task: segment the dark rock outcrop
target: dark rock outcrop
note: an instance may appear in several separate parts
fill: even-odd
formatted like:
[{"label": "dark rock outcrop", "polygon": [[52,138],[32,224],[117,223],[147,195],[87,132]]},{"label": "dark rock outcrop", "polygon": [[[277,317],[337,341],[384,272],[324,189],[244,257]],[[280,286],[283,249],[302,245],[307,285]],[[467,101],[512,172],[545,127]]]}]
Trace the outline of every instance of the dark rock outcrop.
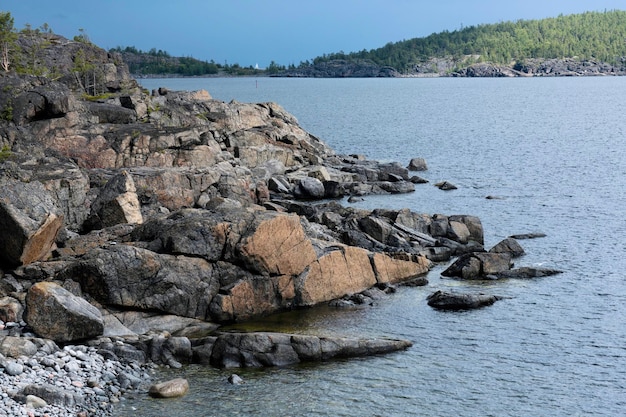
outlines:
[{"label": "dark rock outcrop", "polygon": [[436,291],[427,297],[428,305],[434,308],[444,310],[464,310],[475,309],[491,305],[501,298],[497,296],[484,294],[480,293],[476,294],[464,294],[440,291]]},{"label": "dark rock outcrop", "polygon": [[276,333],[225,333],[218,336],[216,340],[212,342],[211,362],[215,367],[226,368],[273,366],[285,366],[303,362],[327,361],[332,359],[356,357],[387,353],[406,349],[412,345],[410,342],[402,340],[380,339],[358,339],[334,338]]}]

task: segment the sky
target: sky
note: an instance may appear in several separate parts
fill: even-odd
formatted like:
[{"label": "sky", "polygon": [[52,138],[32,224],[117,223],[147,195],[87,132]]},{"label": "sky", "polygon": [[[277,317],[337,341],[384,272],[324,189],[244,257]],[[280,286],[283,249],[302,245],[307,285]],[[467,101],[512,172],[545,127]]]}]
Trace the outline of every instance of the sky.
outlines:
[{"label": "sky", "polygon": [[130,46],[146,51],[154,48],[168,52],[171,56],[187,56],[218,63],[265,67],[273,61],[281,65],[297,64],[324,54],[342,51],[346,53],[379,48],[390,42],[423,37],[446,30],[452,31],[473,25],[552,17],[589,11],[626,10],[626,0],[352,0],[61,0],[0,0],[0,11],[12,13],[16,30],[28,24],[35,28],[47,23],[53,32],[71,39],[83,31],[93,43],[105,49]]}]

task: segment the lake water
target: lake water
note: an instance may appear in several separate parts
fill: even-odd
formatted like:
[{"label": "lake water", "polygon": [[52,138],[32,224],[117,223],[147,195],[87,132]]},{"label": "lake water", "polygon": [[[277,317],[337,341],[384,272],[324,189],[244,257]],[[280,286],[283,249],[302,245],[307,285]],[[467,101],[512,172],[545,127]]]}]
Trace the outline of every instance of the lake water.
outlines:
[{"label": "lake water", "polygon": [[[409,208],[417,212],[477,215],[483,220],[487,248],[513,233],[544,232],[545,238],[520,241],[527,253],[516,265],[538,265],[564,270],[563,274],[542,279],[468,283],[440,277],[444,264],[430,271],[428,287],[402,289],[370,308],[342,312],[322,308],[282,314],[256,324],[256,328],[316,334],[404,338],[415,342],[407,351],[378,357],[277,369],[237,370],[247,384],[232,387],[226,380],[231,371],[191,366],[159,377],[187,376],[192,383],[191,393],[179,400],[157,401],[140,396],[123,401],[117,408],[121,416],[461,416],[613,416],[626,414],[626,120],[623,109],[626,92],[626,77],[591,78],[479,79],[283,79],[265,78],[140,80],[149,89],[162,86],[177,90],[207,89],[215,99],[248,102],[276,101],[297,117],[302,126],[342,153],[362,153],[373,159],[398,161],[406,165],[411,157],[425,157],[430,170],[420,174],[431,181],[407,195],[368,197],[359,207]],[[426,305],[426,296],[437,289],[480,291],[511,297],[481,310],[461,312],[437,312]],[[445,193],[431,184],[445,179],[460,187]]]}]

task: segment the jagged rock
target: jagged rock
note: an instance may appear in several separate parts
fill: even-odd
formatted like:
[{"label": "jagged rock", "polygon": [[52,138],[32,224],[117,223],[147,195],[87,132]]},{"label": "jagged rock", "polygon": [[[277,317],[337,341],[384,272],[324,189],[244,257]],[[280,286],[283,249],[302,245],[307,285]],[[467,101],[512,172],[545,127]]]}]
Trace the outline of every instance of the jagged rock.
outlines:
[{"label": "jagged rock", "polygon": [[7,178],[0,178],[0,185],[0,231],[0,260],[5,263],[14,266],[27,264],[47,257],[55,242],[56,237],[63,224],[63,219],[47,190],[38,182],[25,183]]},{"label": "jagged rock", "polygon": [[58,342],[67,342],[85,339],[102,335],[104,328],[103,318],[99,310],[85,300],[74,295],[57,284],[50,282],[40,282],[35,284],[29,289],[26,299],[26,309],[25,320],[37,334]]},{"label": "jagged rock", "polygon": [[489,275],[496,275],[504,271],[510,270],[512,266],[511,255],[507,253],[485,253],[476,252],[467,254],[461,256],[451,265],[447,269],[441,273],[442,276],[451,277],[456,277],[464,279],[487,279]]},{"label": "jagged rock", "polygon": [[449,310],[459,310],[474,309],[491,305],[501,298],[493,295],[488,295],[480,293],[476,294],[463,294],[440,291],[436,291],[427,297],[428,305],[436,309]]},{"label": "jagged rock", "polygon": [[521,245],[518,243],[516,239],[510,238],[506,238],[497,244],[489,250],[489,252],[496,253],[509,253],[513,257],[517,257],[521,256],[525,254],[525,252]]},{"label": "jagged rock", "polygon": [[302,362],[330,360],[336,358],[347,358],[387,353],[405,349],[411,346],[410,342],[402,340],[382,339],[358,339],[334,338],[276,333],[257,332],[255,333],[224,333],[218,336],[214,343],[212,350],[211,363],[215,366],[223,368],[275,366],[286,366]]},{"label": "jagged rock", "polygon": [[93,227],[98,229],[124,223],[137,224],[141,224],[143,220],[134,182],[132,177],[128,172],[124,170],[109,180],[106,185],[102,188],[99,195],[92,205],[91,210],[91,218],[89,222]]},{"label": "jagged rock", "polygon": [[184,396],[188,392],[189,388],[189,384],[187,380],[182,378],[175,378],[175,379],[152,385],[149,389],[150,396],[157,398],[175,398]]},{"label": "jagged rock", "polygon": [[427,168],[427,164],[424,158],[418,157],[420,158],[413,158],[411,159],[407,168],[410,171],[425,171],[429,168]]}]

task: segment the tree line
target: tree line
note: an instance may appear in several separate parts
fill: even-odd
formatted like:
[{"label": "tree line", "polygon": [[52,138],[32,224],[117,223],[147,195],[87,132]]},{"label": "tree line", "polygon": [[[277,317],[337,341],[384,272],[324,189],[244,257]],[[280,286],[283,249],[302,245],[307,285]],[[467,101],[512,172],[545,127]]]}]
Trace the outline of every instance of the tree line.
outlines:
[{"label": "tree line", "polygon": [[222,74],[229,75],[253,75],[263,73],[264,71],[251,66],[247,67],[243,67],[236,63],[230,65],[226,63],[223,64],[217,63],[213,60],[207,61],[196,59],[192,57],[173,57],[167,52],[160,49],[153,48],[148,51],[143,51],[133,46],[129,46],[123,47],[119,46],[110,50],[110,52],[116,52],[121,54],[124,61],[128,66],[131,73],[135,75],[164,75],[201,76]]},{"label": "tree line", "polygon": [[499,64],[508,64],[532,58],[550,59],[557,58],[567,58],[592,59],[616,65],[624,65],[626,54],[626,11],[612,10],[601,12],[589,12],[539,20],[525,20],[470,26],[454,31],[445,31],[422,38],[416,38],[387,44],[381,48],[349,53],[340,52],[327,54],[314,58],[312,62],[301,62],[300,66],[313,65],[334,60],[369,60],[381,66],[390,66],[401,72],[410,71],[413,65],[426,62],[432,58],[452,58],[473,57],[474,62],[489,62]]}]

